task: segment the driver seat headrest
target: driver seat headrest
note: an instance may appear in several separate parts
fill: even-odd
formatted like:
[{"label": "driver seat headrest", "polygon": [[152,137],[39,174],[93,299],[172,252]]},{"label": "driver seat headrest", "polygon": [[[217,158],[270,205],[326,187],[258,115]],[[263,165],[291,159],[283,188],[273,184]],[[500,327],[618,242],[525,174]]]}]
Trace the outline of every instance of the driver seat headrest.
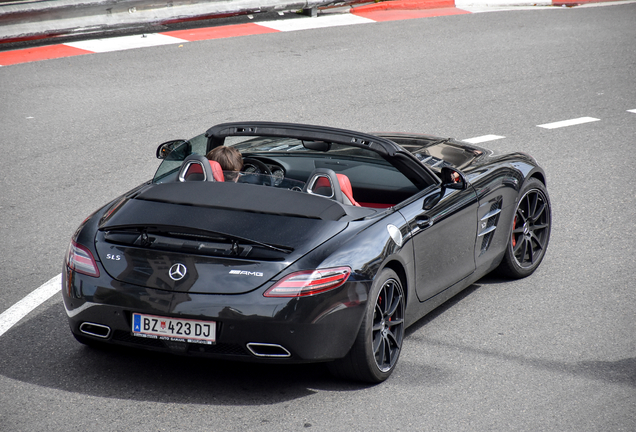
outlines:
[{"label": "driver seat headrest", "polygon": [[200,155],[193,154],[187,157],[182,164],[182,165],[179,175],[179,181],[213,181],[224,182],[224,177],[222,168],[218,162],[210,160]]}]

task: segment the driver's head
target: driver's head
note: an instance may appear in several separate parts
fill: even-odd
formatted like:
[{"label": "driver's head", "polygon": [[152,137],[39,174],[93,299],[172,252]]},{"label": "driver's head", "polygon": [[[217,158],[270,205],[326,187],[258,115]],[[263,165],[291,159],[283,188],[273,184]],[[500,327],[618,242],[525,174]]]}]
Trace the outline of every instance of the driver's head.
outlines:
[{"label": "driver's head", "polygon": [[232,147],[219,146],[215,148],[206,154],[206,156],[209,160],[213,160],[219,163],[224,171],[240,171],[243,165],[243,160],[241,155],[239,151]]}]

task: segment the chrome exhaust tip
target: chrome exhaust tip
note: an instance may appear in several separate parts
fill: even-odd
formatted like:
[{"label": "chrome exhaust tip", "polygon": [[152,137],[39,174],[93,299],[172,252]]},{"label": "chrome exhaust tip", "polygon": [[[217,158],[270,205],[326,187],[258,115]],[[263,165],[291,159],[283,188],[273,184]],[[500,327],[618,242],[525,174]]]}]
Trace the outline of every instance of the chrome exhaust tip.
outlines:
[{"label": "chrome exhaust tip", "polygon": [[79,327],[80,332],[92,336],[102,338],[108,338],[111,331],[110,327],[104,325],[93,323],[87,322],[83,322]]},{"label": "chrome exhaust tip", "polygon": [[281,358],[291,357],[291,353],[286,349],[282,346],[277,344],[261,343],[248,343],[247,347],[252,354],[258,357]]}]

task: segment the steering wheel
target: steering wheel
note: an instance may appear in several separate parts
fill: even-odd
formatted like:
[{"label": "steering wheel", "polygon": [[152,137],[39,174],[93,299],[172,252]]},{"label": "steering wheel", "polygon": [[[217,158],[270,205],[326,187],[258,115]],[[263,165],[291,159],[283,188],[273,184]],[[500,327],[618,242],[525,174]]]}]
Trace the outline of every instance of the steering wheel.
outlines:
[{"label": "steering wheel", "polygon": [[253,173],[257,174],[265,174],[271,176],[272,174],[271,170],[267,167],[268,166],[259,160],[254,158],[252,158],[247,157],[243,159],[243,171],[245,171],[245,168],[250,165],[257,169],[259,171]]}]

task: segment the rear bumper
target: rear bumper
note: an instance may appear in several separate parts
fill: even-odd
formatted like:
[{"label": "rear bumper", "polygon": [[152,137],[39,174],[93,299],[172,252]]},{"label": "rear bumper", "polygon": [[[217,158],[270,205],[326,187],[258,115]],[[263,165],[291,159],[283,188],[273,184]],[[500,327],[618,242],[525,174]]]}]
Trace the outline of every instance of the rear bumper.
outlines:
[{"label": "rear bumper", "polygon": [[[172,353],[248,361],[301,363],[331,360],[345,356],[356,338],[366,307],[368,290],[371,282],[348,282],[334,290],[311,297],[286,299],[263,297],[264,288],[242,295],[222,295],[177,293],[120,283],[107,276],[95,278],[72,272],[65,268],[63,274],[62,293],[71,331],[84,339]],[[195,319],[216,322],[216,344],[210,345],[139,337],[132,334],[132,316],[134,312],[166,317]]]}]

